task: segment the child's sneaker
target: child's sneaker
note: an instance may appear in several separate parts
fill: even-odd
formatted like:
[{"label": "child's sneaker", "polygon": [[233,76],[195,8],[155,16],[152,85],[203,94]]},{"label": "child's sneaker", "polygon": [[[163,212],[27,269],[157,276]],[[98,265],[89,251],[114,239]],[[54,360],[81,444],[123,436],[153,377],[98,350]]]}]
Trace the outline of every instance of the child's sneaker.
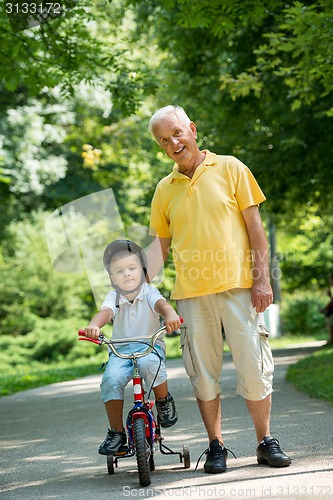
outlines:
[{"label": "child's sneaker", "polygon": [[172,396],[168,392],[168,396],[162,399],[156,400],[156,405],[158,416],[158,420],[161,427],[165,428],[173,426],[178,420],[178,416],[175,405],[175,402]]},{"label": "child's sneaker", "polygon": [[126,433],[112,429],[108,429],[108,431],[105,439],[99,448],[99,453],[103,455],[113,455],[117,453],[127,442]]}]

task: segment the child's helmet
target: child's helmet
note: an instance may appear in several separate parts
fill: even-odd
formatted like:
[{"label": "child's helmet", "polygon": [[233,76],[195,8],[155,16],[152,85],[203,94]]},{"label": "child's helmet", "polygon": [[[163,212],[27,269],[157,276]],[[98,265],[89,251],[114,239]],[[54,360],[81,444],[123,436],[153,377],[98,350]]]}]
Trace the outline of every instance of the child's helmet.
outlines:
[{"label": "child's helmet", "polygon": [[137,255],[141,264],[143,272],[140,284],[136,289],[132,290],[126,292],[126,294],[132,293],[138,289],[145,281],[149,282],[148,278],[147,265],[147,258],[145,253],[141,247],[135,243],[129,240],[115,240],[106,247],[104,253],[103,258],[103,262],[104,266],[110,277],[112,287],[117,291],[117,294],[124,293],[112,280],[110,270],[110,264],[112,259],[117,253],[122,252],[128,252]]}]

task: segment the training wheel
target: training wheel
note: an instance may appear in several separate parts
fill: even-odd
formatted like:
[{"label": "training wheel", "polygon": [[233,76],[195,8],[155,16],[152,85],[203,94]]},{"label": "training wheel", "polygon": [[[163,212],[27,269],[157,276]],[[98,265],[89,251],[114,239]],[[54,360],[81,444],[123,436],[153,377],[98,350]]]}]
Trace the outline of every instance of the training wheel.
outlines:
[{"label": "training wheel", "polygon": [[107,464],[108,474],[114,474],[114,459],[112,455],[108,455],[107,458]]},{"label": "training wheel", "polygon": [[182,455],[184,463],[184,468],[190,468],[191,464],[190,458],[190,454],[188,445],[184,445],[183,448],[183,453]]}]

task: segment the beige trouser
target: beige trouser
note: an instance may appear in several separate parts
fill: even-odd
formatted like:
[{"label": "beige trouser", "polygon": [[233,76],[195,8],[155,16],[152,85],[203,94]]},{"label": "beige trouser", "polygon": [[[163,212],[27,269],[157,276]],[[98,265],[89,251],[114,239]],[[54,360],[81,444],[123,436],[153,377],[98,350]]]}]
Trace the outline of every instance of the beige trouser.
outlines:
[{"label": "beige trouser", "polygon": [[237,391],[243,398],[254,401],[262,400],[272,392],[272,384],[274,367],[272,353],[262,327],[261,315],[257,314],[251,303],[251,289],[234,289],[220,293],[176,301],[178,312],[185,319],[186,331],[182,328],[181,343],[185,369],[191,381],[196,397],[204,401],[212,400],[222,391],[219,383],[222,368],[223,352],[222,324],[224,329],[226,340],[232,355],[237,375]]}]

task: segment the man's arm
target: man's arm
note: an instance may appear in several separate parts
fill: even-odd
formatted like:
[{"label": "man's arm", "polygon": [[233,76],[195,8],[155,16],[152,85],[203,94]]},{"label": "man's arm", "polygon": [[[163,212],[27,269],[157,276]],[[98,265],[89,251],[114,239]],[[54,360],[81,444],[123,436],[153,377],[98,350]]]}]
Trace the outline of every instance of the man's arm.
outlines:
[{"label": "man's arm", "polygon": [[262,223],[259,211],[257,206],[251,206],[242,211],[242,215],[245,223],[253,256],[253,267],[252,271],[253,275],[252,296],[252,304],[258,313],[262,313],[273,302],[273,294],[270,282],[270,277],[268,261],[268,245],[266,235]]},{"label": "man's arm", "polygon": [[152,281],[153,279],[159,272],[162,268],[168,256],[171,242],[171,238],[160,238],[156,237],[153,242],[146,251],[147,258],[148,264],[148,272],[149,280]]}]

